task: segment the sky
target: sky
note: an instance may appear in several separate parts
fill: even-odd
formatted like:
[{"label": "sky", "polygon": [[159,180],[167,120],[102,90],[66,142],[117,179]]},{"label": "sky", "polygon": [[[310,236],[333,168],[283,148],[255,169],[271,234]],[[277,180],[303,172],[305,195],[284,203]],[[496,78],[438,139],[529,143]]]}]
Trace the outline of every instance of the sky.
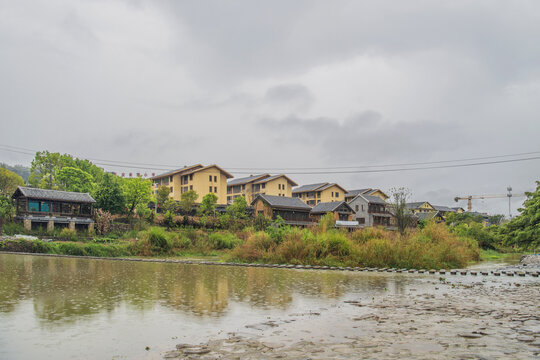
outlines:
[{"label": "sky", "polygon": [[[64,0],[0,0],[0,145],[73,154],[77,157],[149,164],[146,169],[105,166],[108,171],[150,173],[191,164],[218,164],[238,177],[279,168],[299,184],[334,181],[348,189],[375,187],[387,192],[400,186],[410,189],[411,200],[466,207],[466,202],[454,203],[454,197],[475,194],[504,194],[510,184],[516,194],[533,190],[540,177],[540,160],[476,166],[409,171],[344,173],[340,167],[372,166],[372,170],[379,166],[483,157],[540,151],[540,1],[457,0],[363,1],[282,1]],[[473,210],[508,214],[508,202],[505,198],[473,201]],[[33,156],[0,148],[0,163],[29,165]],[[340,174],[302,174],[302,168],[320,168]],[[513,215],[523,198],[515,197],[512,204]]]}]

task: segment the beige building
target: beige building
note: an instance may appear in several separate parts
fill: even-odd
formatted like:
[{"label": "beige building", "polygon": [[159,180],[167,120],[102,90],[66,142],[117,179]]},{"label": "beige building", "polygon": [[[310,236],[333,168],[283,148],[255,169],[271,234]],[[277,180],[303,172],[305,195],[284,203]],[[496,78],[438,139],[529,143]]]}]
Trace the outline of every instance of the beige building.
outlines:
[{"label": "beige building", "polygon": [[389,196],[381,190],[380,189],[368,188],[363,188],[365,189],[349,190],[345,195],[345,200],[348,202],[352,201],[356,196],[361,195],[377,196],[378,197],[384,201],[388,200]]},{"label": "beige building", "polygon": [[207,166],[198,164],[191,166],[187,166],[183,168],[164,173],[151,178],[153,182],[153,192],[157,192],[158,187],[163,186],[167,186],[170,190],[170,197],[175,200],[180,201],[182,193],[191,190],[195,191],[198,195],[196,202],[200,203],[205,195],[209,193],[214,193],[218,199],[217,204],[226,205],[227,179],[234,177],[229,173],[215,164]]},{"label": "beige building", "polygon": [[263,194],[284,197],[292,197],[292,187],[297,185],[295,182],[285,175],[281,174],[277,175],[261,174],[227,181],[227,203],[232,203],[234,199],[240,196],[244,196],[248,204],[252,202],[258,194]]},{"label": "beige building", "polygon": [[348,191],[336,183],[319,183],[315,184],[304,185],[297,188],[293,189],[292,196],[298,198],[307,204],[311,206],[315,206],[320,203],[328,202],[343,201],[345,200],[345,193]]}]

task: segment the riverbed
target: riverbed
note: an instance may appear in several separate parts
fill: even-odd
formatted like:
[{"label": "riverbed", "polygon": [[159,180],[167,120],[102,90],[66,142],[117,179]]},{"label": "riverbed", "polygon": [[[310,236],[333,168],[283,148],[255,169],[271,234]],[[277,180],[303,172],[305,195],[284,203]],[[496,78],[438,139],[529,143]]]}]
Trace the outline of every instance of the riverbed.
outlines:
[{"label": "riverbed", "polygon": [[296,358],[300,359],[353,358],[529,358],[538,356],[540,335],[540,282],[535,277],[475,276],[350,272],[322,270],[306,270],[157,263],[126,262],[78,258],[60,258],[24,255],[0,254],[0,359],[48,358],[63,359],[119,359],[206,358]]}]

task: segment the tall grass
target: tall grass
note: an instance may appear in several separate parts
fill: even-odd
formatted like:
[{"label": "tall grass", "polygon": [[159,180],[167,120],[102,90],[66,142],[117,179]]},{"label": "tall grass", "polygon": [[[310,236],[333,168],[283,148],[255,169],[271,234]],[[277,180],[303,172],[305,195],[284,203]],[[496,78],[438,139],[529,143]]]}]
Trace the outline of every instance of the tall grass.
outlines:
[{"label": "tall grass", "polygon": [[232,251],[231,258],[238,261],[258,261],[270,263],[289,263],[296,264],[362,266],[376,267],[417,268],[443,268],[462,267],[472,260],[479,260],[480,252],[476,242],[468,238],[461,238],[454,234],[450,233],[444,225],[436,224],[428,224],[424,229],[402,236],[394,232],[378,229],[371,229],[359,230],[351,234],[333,229],[300,230],[296,228],[287,229],[281,242],[277,242],[264,232],[256,232],[242,244]]}]

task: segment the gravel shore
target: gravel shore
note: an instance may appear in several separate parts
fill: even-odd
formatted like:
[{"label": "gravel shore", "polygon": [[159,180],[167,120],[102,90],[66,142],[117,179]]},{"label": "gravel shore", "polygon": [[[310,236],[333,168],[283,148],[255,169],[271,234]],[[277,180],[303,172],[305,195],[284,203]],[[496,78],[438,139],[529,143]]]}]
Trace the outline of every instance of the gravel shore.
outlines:
[{"label": "gravel shore", "polygon": [[285,318],[269,318],[259,324],[247,324],[237,332],[199,344],[178,344],[178,348],[163,354],[164,358],[185,359],[353,359],[361,358],[378,359],[433,359],[528,359],[540,357],[540,282],[536,279],[504,278],[489,280],[469,276],[425,279],[416,287],[414,282],[400,293],[385,294],[378,297],[346,299],[334,307],[311,309],[303,313],[290,314]]}]

